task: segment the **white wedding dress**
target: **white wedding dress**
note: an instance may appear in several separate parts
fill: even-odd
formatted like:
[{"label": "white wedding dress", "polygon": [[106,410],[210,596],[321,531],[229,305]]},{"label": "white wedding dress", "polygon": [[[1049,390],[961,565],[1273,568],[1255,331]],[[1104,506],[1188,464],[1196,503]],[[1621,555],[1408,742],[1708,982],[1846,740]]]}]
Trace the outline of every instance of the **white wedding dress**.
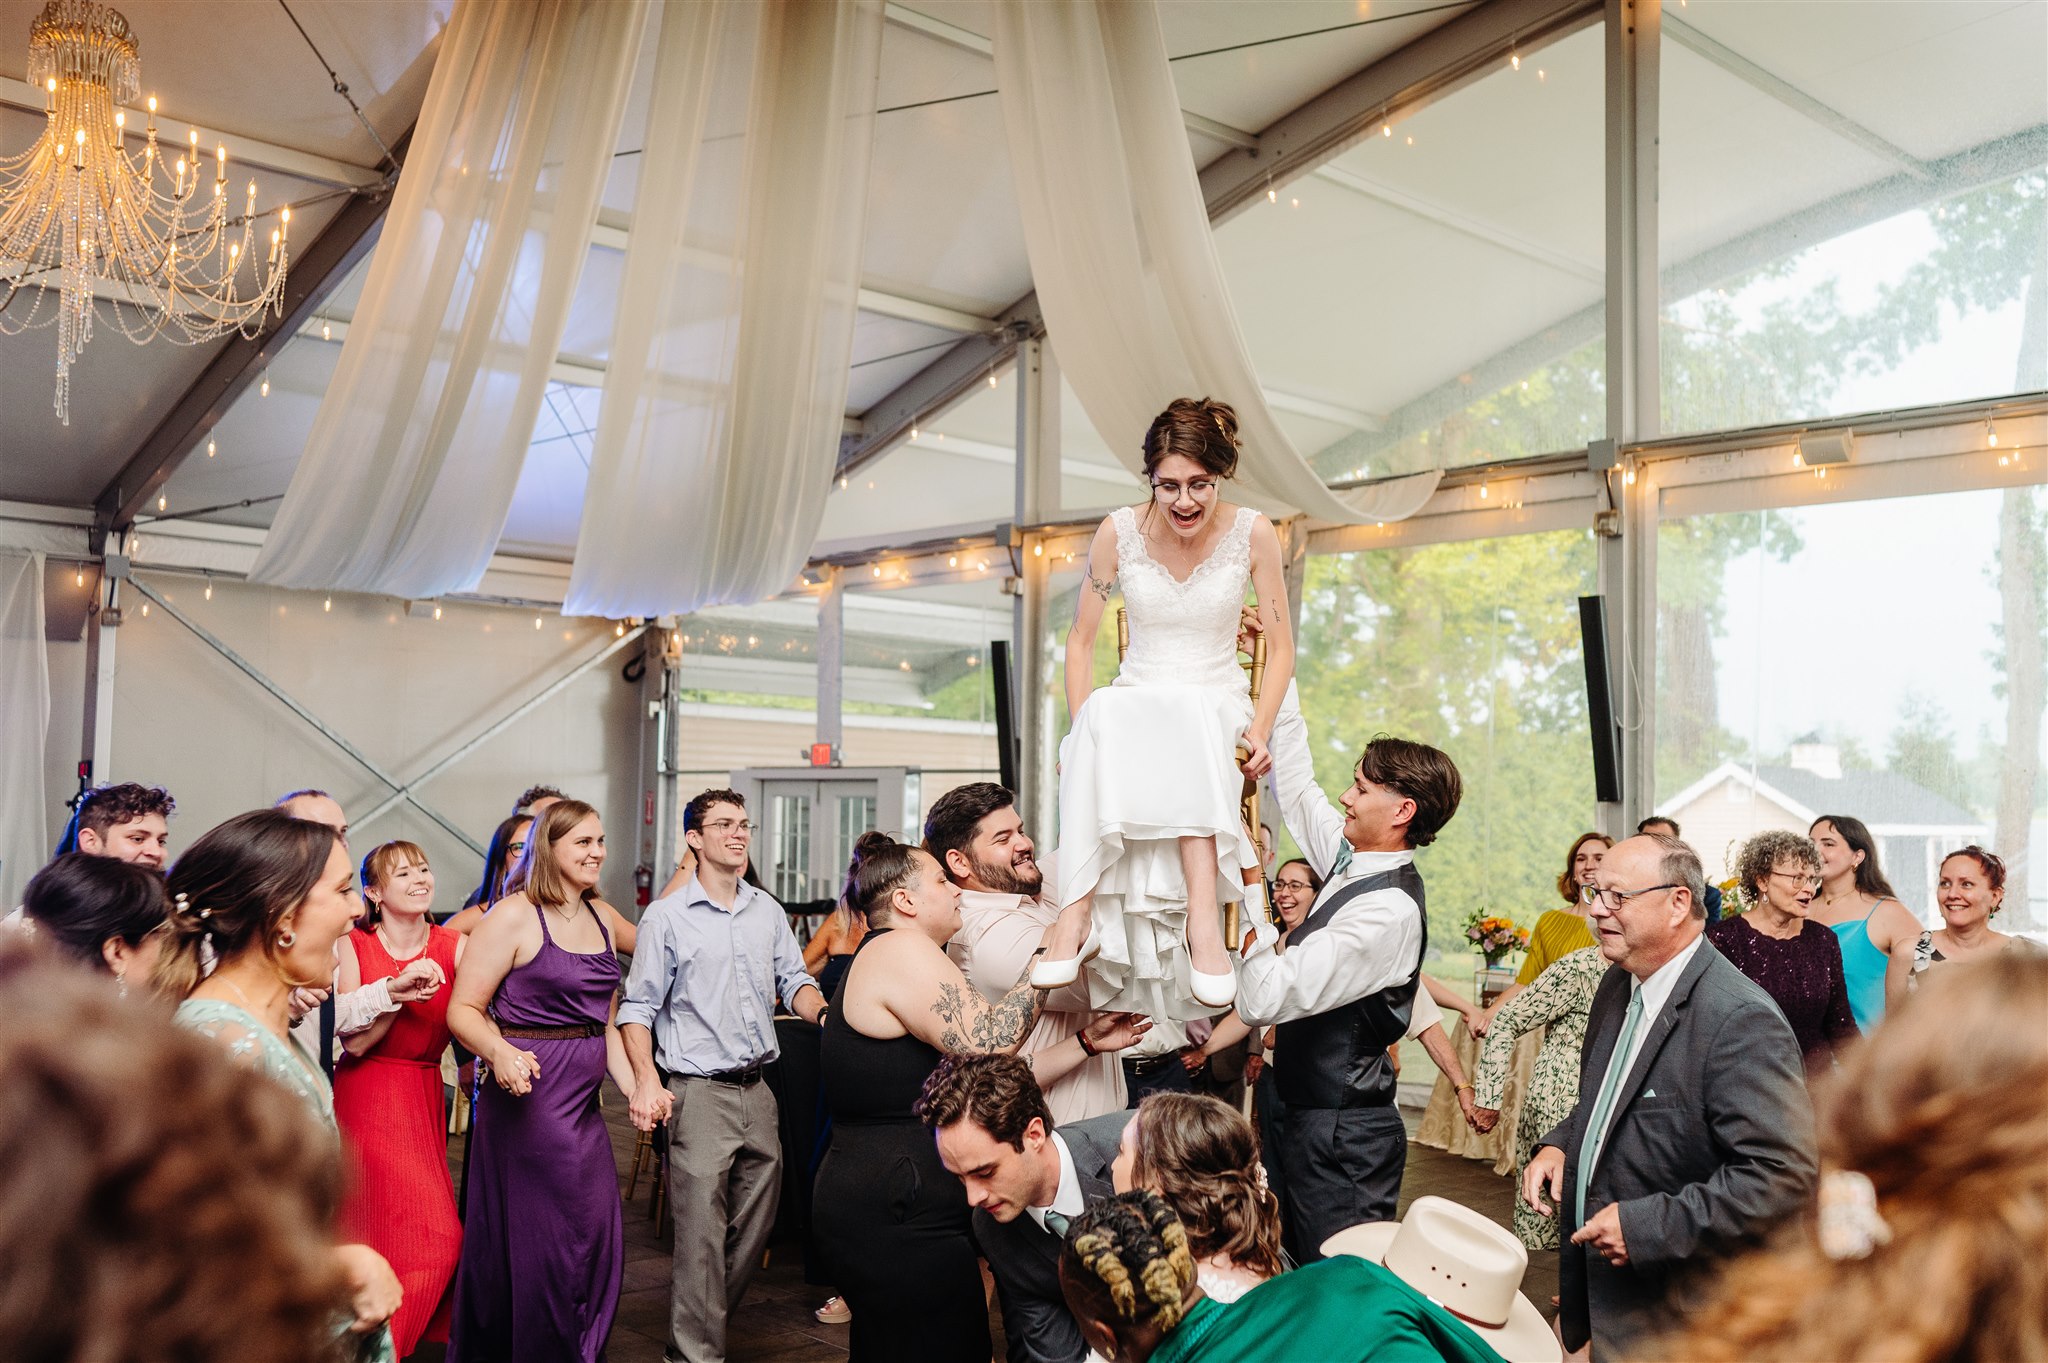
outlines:
[{"label": "white wedding dress", "polygon": [[1093,1007],[1185,1020],[1215,1013],[1193,999],[1186,946],[1187,893],[1177,839],[1187,836],[1216,838],[1218,900],[1243,899],[1242,872],[1259,861],[1238,813],[1244,780],[1232,754],[1254,711],[1235,643],[1250,578],[1250,535],[1258,513],[1241,508],[1212,552],[1181,582],[1150,556],[1131,508],[1111,513],[1131,644],[1116,680],[1090,694],[1061,748],[1059,902],[1064,908],[1094,888],[1093,923],[1101,953],[1087,968]]}]

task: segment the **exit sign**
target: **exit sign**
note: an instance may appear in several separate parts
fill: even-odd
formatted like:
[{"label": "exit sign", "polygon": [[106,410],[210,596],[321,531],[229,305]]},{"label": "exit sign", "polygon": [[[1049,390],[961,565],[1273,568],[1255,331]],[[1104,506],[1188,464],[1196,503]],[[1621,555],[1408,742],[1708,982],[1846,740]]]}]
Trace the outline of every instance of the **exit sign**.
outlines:
[{"label": "exit sign", "polygon": [[809,765],[815,768],[836,767],[838,760],[835,746],[827,743],[813,743],[808,750]]}]

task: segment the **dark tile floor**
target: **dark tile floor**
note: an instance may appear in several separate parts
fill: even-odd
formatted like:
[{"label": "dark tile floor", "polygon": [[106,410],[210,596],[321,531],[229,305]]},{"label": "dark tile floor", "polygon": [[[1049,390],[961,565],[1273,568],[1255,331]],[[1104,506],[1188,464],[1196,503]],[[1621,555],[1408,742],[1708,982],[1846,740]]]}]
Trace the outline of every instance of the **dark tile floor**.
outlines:
[{"label": "dark tile floor", "polygon": [[[800,1249],[790,1245],[775,1247],[730,1323],[729,1354],[730,1363],[836,1363],[847,1356],[847,1327],[820,1324],[811,1313],[829,1291],[804,1283]],[[666,1338],[669,1267],[667,1241],[649,1217],[651,1185],[645,1172],[625,1210],[625,1262],[621,1297],[608,1352],[609,1363],[660,1363]],[[1402,1196],[1402,1208],[1415,1196],[1432,1193],[1465,1204],[1507,1225],[1510,1213],[1511,1181],[1494,1175],[1489,1166],[1411,1144]],[[607,1086],[607,1113],[623,1196],[632,1162],[636,1136],[626,1119],[624,1100]],[[1548,1316],[1557,1278],[1555,1253],[1534,1254],[1523,1289]],[[999,1320],[991,1313],[996,1358],[1003,1354]],[[451,1163],[459,1174],[462,1139],[451,1140]]]}]

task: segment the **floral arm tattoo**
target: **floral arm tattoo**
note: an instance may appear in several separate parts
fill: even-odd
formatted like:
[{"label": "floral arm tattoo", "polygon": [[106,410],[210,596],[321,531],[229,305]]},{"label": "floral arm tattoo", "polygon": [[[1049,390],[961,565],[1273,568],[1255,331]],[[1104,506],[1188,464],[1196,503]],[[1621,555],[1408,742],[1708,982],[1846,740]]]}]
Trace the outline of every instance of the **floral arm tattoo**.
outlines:
[{"label": "floral arm tattoo", "polygon": [[933,1011],[945,1025],[940,1037],[942,1050],[952,1054],[986,1054],[1002,1052],[1020,1043],[1036,1023],[1043,1005],[1044,992],[1030,986],[1028,976],[994,1004],[983,1003],[979,995],[964,996],[959,986],[951,983],[942,984]]},{"label": "floral arm tattoo", "polygon": [[1095,593],[1106,602],[1112,595],[1115,587],[1115,577],[1113,573],[1108,579],[1098,579],[1089,571],[1084,571],[1085,587]]}]

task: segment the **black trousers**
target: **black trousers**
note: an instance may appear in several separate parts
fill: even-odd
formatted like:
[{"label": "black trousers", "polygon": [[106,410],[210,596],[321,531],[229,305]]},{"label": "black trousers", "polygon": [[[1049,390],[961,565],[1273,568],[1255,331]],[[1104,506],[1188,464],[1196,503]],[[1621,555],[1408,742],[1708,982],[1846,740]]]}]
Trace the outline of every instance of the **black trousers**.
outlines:
[{"label": "black trousers", "polygon": [[1125,1058],[1121,1062],[1127,1082],[1128,1108],[1135,1109],[1146,1095],[1157,1092],[1194,1092],[1194,1085],[1185,1067],[1176,1055],[1170,1055],[1141,1062]]},{"label": "black trousers", "polygon": [[1347,1109],[1288,1107],[1280,1142],[1283,1170],[1283,1241],[1298,1266],[1322,1259],[1321,1244],[1334,1232],[1356,1224],[1395,1220],[1405,1161],[1407,1134],[1399,1113],[1391,1104]]}]

